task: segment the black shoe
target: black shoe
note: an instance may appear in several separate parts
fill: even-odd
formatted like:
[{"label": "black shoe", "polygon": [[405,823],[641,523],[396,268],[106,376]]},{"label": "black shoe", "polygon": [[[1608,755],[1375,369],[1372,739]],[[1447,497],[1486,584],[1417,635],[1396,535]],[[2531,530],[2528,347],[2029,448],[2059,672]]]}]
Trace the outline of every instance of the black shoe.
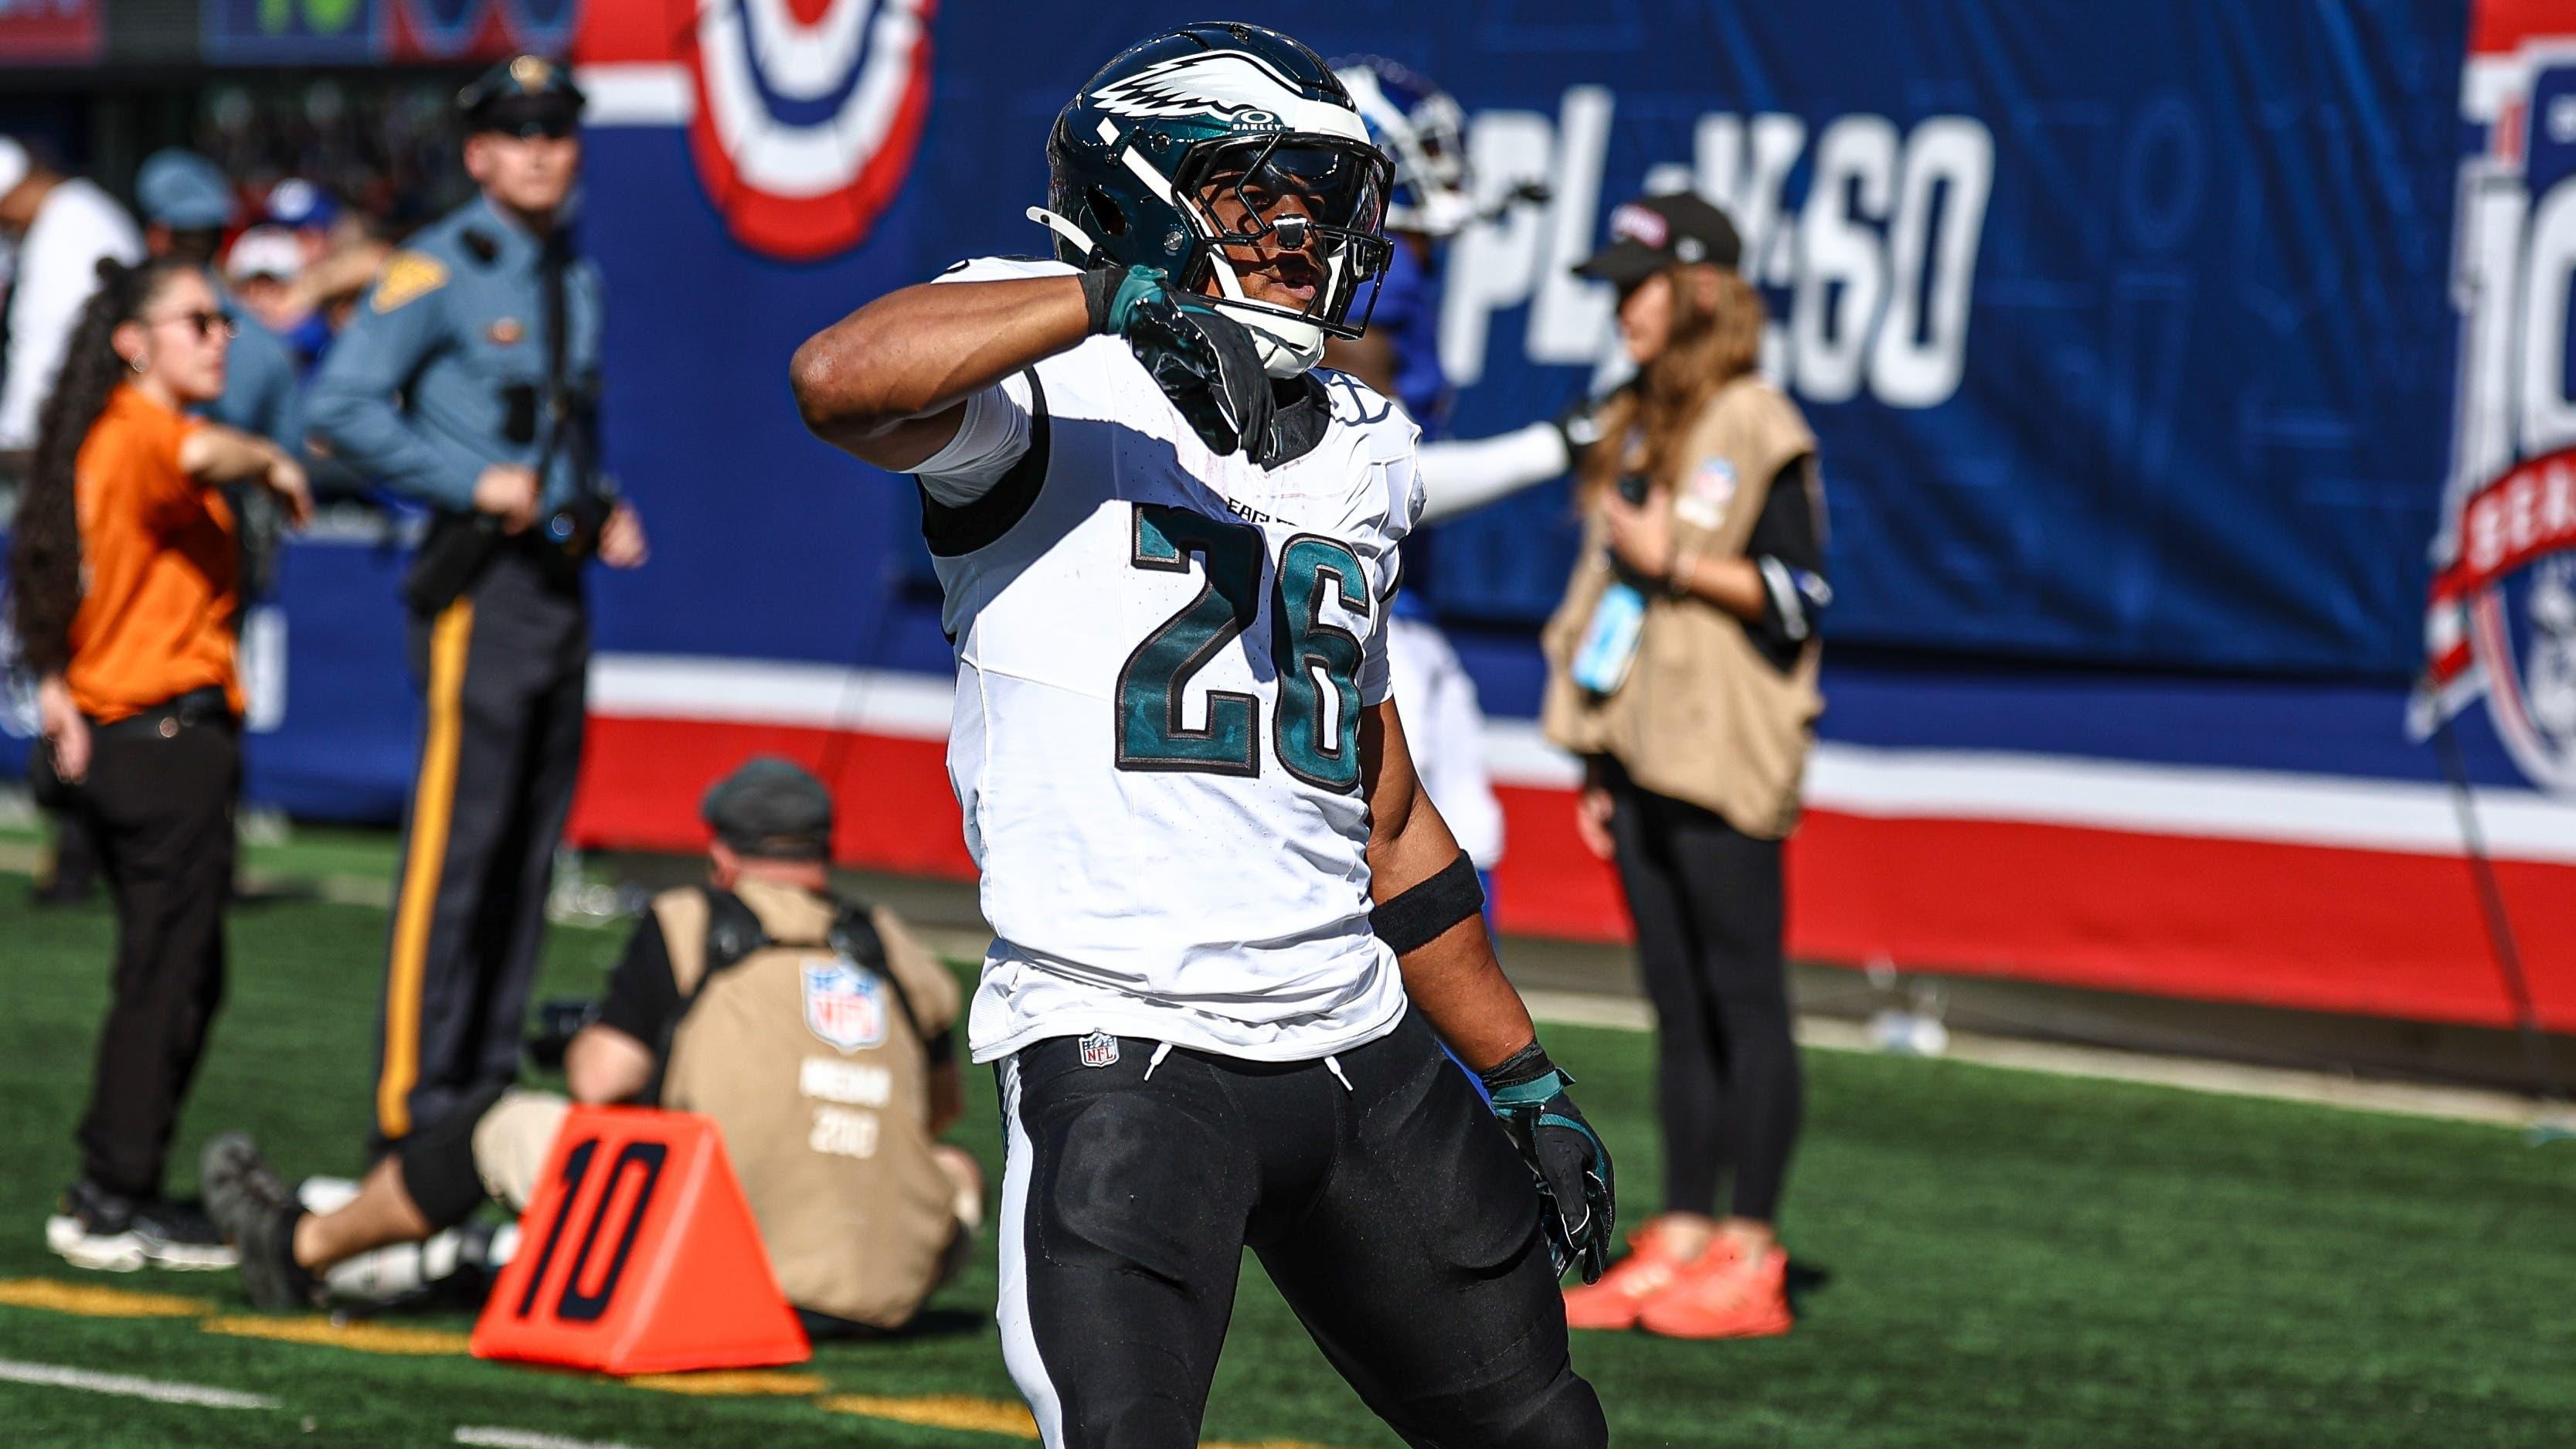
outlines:
[{"label": "black shoe", "polygon": [[236,1265],[237,1257],[202,1211],[192,1205],[165,1200],[128,1198],[83,1179],[64,1191],[46,1228],[48,1247],[77,1267],[126,1273],[148,1265],[184,1271],[218,1270]]},{"label": "black shoe", "polygon": [[272,1311],[315,1307],[322,1301],[316,1277],[296,1263],[293,1256],[294,1226],[304,1212],[294,1193],[278,1176],[247,1135],[235,1131],[210,1140],[201,1157],[200,1178],[214,1222],[226,1239],[237,1245],[243,1286],[255,1306]]}]

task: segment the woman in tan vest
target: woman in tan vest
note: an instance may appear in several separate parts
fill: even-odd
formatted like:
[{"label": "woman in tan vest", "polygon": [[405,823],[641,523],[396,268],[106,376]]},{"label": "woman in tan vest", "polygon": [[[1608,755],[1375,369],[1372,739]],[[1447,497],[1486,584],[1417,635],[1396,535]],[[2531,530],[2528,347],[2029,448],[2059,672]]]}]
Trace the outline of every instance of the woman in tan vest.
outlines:
[{"label": "woman in tan vest", "polygon": [[1823,508],[1811,434],[1793,402],[1754,372],[1764,318],[1762,298],[1734,268],[1741,245],[1723,213],[1693,195],[1632,202],[1613,213],[1614,245],[1576,270],[1620,287],[1620,331],[1640,373],[1602,409],[1600,438],[1579,467],[1586,537],[1564,599],[1543,637],[1551,670],[1543,720],[1550,738],[1586,761],[1578,820],[1590,848],[1617,863],[1637,933],[1642,973],[1658,1015],[1666,1211],[1631,1236],[1632,1253],[1597,1284],[1568,1291],[1569,1323],[1695,1338],[1762,1336],[1789,1330],[1784,1254],[1771,1227],[1799,1125],[1801,1086],[1783,965],[1782,841],[1797,820],[1804,760],[1819,711],[1817,619],[1830,596],[1822,577]]}]

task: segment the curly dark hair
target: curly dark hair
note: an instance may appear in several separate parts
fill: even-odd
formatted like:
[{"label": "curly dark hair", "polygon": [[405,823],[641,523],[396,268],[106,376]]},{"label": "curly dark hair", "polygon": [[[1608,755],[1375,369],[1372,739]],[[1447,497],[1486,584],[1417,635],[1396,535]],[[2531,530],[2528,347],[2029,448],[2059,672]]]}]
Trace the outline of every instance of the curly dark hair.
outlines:
[{"label": "curly dark hair", "polygon": [[139,318],[174,276],[203,269],[184,259],[165,256],[129,266],[110,258],[98,262],[98,287],[84,307],[69,338],[54,385],[40,412],[37,439],[14,523],[9,560],[10,614],[25,668],[38,676],[61,671],[70,661],[69,631],[84,592],[75,485],[77,457],[116,386],[127,376],[130,367],[110,343],[116,327]]}]

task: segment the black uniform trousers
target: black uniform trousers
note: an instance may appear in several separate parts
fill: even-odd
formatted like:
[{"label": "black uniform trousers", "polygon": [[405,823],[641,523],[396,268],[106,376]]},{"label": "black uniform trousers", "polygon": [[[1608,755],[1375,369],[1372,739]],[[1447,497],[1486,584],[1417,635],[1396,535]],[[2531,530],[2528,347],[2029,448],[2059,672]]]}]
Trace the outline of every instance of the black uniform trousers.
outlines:
[{"label": "black uniform trousers", "polygon": [[1783,941],[1785,900],[1782,841],[1747,836],[1712,811],[1638,787],[1614,761],[1609,768],[1617,865],[1635,928],[1642,977],[1658,1021],[1658,1086],[1668,1211],[1716,1215],[1722,1177],[1733,1175],[1728,1213],[1768,1223],[1775,1218],[1802,1116],[1802,1080],[1788,995]]},{"label": "black uniform trousers", "polygon": [[[1002,1289],[998,1313],[1007,1365],[1035,1413],[1047,1449],[1187,1449],[1195,1444],[1248,1245],[1332,1365],[1416,1449],[1595,1449],[1608,1439],[1595,1391],[1571,1370],[1561,1292],[1538,1232],[1540,1201],[1528,1167],[1417,1012],[1391,1035],[1327,1061],[1262,1064],[1120,1039],[1106,1065],[1085,1065],[1086,1043],[1071,1037],[1039,1041],[999,1063],[1007,1141],[1000,1222]],[[1093,1038],[1089,1057],[1111,1055],[1106,1039]]]},{"label": "black uniform trousers", "polygon": [[219,702],[207,710],[160,710],[94,729],[87,779],[69,792],[68,804],[95,840],[118,920],[112,1001],[98,1044],[90,1102],[78,1130],[85,1176],[100,1187],[135,1199],[159,1196],[171,1134],[225,988],[224,924],[236,856],[234,809],[240,784],[238,725]]},{"label": "black uniform trousers", "polygon": [[433,616],[413,616],[410,641],[414,671],[426,681],[427,721],[417,780],[407,814],[379,1029],[374,1149],[438,1121],[464,1097],[516,1078],[528,994],[539,963],[552,865],[575,785],[583,737],[589,631],[579,578],[568,560],[544,558],[537,542],[513,540],[502,548],[466,592]]}]

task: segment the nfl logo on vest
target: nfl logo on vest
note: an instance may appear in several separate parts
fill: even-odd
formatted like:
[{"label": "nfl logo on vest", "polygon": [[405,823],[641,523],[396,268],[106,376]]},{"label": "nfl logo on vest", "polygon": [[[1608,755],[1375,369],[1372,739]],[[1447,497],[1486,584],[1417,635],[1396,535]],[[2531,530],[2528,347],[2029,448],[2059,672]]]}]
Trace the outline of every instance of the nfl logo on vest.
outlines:
[{"label": "nfl logo on vest", "polygon": [[1113,1035],[1102,1031],[1096,1031],[1082,1038],[1079,1044],[1081,1065],[1090,1068],[1113,1066],[1120,1058],[1119,1040]]}]

